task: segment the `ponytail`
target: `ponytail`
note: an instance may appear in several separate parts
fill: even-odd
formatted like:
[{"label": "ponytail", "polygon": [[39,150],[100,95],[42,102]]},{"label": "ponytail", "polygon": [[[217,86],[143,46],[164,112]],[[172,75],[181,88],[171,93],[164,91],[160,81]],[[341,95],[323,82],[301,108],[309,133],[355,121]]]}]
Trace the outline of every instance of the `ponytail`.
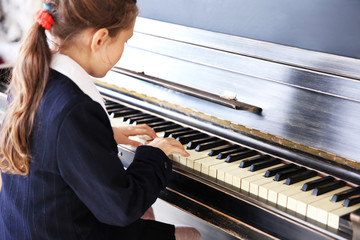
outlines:
[{"label": "ponytail", "polygon": [[5,117],[1,127],[0,142],[0,167],[2,172],[24,175],[29,174],[29,160],[31,156],[29,140],[33,127],[35,115],[44,91],[48,79],[51,59],[51,54],[44,28],[36,23],[32,27],[21,45],[18,57],[12,73],[11,80],[9,87],[8,93],[11,99],[10,104],[5,113]]},{"label": "ponytail", "polygon": [[50,30],[51,35],[57,40],[59,50],[66,47],[83,30],[89,28],[99,29],[104,28],[108,28],[110,37],[116,36],[118,32],[131,26],[138,13],[138,9],[134,0],[60,0],[44,0],[45,11],[41,11],[37,13],[38,23],[33,25],[21,46],[17,61],[13,70],[8,94],[11,99],[9,107],[5,113],[5,117],[0,131],[0,168],[2,172],[24,175],[29,174],[29,162],[31,155],[29,139],[33,128],[36,111],[43,95],[46,84],[48,80],[50,68],[51,53],[45,32],[45,29]]}]

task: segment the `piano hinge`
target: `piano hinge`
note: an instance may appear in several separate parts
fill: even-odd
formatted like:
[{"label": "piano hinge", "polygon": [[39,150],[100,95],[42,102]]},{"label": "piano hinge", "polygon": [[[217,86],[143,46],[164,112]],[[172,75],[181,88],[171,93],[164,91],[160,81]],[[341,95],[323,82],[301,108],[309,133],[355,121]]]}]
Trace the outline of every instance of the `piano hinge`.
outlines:
[{"label": "piano hinge", "polygon": [[237,110],[242,110],[252,112],[257,114],[261,114],[262,108],[245,103],[238,101],[234,99],[230,99],[208,92],[193,88],[183,85],[172,82],[162,79],[146,75],[142,72],[137,72],[122,68],[118,67],[113,67],[113,71],[148,82],[154,84],[179,92],[198,98],[211,102],[225,106]]}]

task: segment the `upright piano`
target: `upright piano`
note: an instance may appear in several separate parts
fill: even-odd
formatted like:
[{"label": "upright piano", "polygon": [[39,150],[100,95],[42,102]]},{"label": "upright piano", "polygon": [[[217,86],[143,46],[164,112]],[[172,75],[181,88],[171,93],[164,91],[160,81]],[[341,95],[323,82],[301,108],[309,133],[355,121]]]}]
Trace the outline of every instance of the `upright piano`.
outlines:
[{"label": "upright piano", "polygon": [[[131,124],[149,124],[160,136],[177,138],[191,154],[187,158],[174,154],[170,156],[174,166],[172,178],[166,190],[161,193],[160,198],[208,222],[241,239],[359,239],[360,179],[360,68],[359,53],[353,41],[346,42],[351,37],[355,40],[360,34],[354,32],[352,36],[332,36],[327,30],[346,31],[344,23],[355,10],[358,4],[342,5],[336,1],[322,2],[305,1],[289,3],[282,1],[198,1],[174,0],[170,1],[138,1],[140,11],[133,37],[128,41],[122,58],[104,78],[94,80],[106,100],[106,104],[114,125]],[[119,155],[125,166],[131,163],[131,149],[119,145]],[[310,40],[299,34],[313,31],[315,38]],[[331,22],[338,12],[349,14]],[[256,26],[263,31],[256,32]]]},{"label": "upright piano", "polygon": [[[103,96],[113,125],[147,124],[153,128],[159,136],[177,138],[191,155],[187,158],[174,154],[169,156],[173,161],[173,174],[167,189],[160,193],[160,198],[241,239],[360,239],[360,93],[360,52],[358,18],[359,3],[355,1],[321,0],[288,1],[276,0],[229,0],[225,1],[207,0],[148,0],[138,1],[140,15],[137,20],[133,37],[128,41],[122,58],[104,78],[94,80]],[[131,164],[132,148],[119,145],[119,156],[125,167]],[[137,139],[147,141],[143,136]]]}]

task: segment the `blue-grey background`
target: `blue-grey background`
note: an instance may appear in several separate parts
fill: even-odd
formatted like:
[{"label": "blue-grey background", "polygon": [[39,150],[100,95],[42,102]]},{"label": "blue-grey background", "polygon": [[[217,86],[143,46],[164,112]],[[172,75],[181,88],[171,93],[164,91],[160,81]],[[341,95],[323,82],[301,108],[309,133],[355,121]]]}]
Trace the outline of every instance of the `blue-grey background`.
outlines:
[{"label": "blue-grey background", "polygon": [[316,51],[355,58],[360,58],[360,0],[237,0],[138,0],[138,5],[140,9],[140,16],[157,20],[223,33],[259,40]]}]

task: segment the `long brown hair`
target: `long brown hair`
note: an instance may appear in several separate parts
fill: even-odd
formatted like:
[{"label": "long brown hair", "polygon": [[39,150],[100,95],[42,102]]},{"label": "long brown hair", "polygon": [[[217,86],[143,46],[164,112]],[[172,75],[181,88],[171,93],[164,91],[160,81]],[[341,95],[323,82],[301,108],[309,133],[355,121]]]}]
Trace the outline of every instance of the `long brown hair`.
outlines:
[{"label": "long brown hair", "polygon": [[[32,132],[36,111],[38,107],[48,80],[52,55],[44,28],[35,23],[31,28],[21,45],[17,59],[12,72],[8,93],[11,101],[6,111],[3,123],[1,127],[0,142],[0,167],[2,172],[24,175],[29,174],[29,161],[31,157],[31,152],[29,140]],[[138,12],[135,0],[47,0],[46,3],[51,9],[47,12],[53,17],[54,22],[50,31],[51,35],[57,40],[58,48],[64,47],[76,39],[76,36],[86,29],[91,28],[97,29],[104,28],[108,28],[110,37],[116,36],[118,32],[129,27],[136,17]]]}]

